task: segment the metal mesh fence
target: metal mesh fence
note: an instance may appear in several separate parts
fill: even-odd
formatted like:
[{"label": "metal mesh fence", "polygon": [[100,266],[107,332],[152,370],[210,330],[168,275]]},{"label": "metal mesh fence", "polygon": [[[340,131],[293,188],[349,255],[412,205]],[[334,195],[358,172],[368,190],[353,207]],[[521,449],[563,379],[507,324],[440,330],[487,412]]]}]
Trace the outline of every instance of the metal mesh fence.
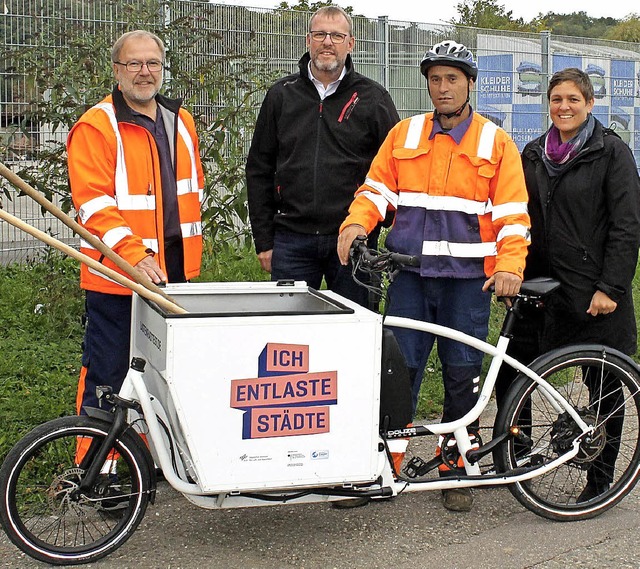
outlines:
[{"label": "metal mesh fence", "polygon": [[[357,39],[353,57],[357,70],[383,84],[389,90],[402,118],[432,109],[425,82],[417,68],[426,48],[449,37],[468,46],[476,55],[480,69],[479,79],[472,97],[474,109],[491,119],[510,133],[520,147],[549,128],[546,89],[550,75],[556,70],[571,66],[583,69],[590,75],[596,89],[595,117],[616,130],[629,145],[640,164],[640,44],[538,34],[477,29],[438,24],[396,21],[385,18],[354,17],[354,34]],[[282,74],[293,72],[304,49],[309,13],[291,10],[250,8],[184,0],[171,0],[155,3],[143,0],[112,1],[81,0],[5,0],[0,7],[0,39],[5,49],[26,48],[44,40],[63,66],[66,59],[75,57],[74,38],[81,34],[101,34],[106,38],[105,49],[126,29],[126,11],[146,5],[150,11],[146,20],[137,27],[171,27],[188,16],[194,28],[194,39],[185,51],[185,38],[181,38],[181,53],[175,53],[179,66],[187,68],[204,58],[224,59],[230,70],[235,64],[233,56],[251,51],[261,54],[262,62]],[[33,97],[46,97],[47,93],[37,93],[35,78],[13,67],[10,59],[0,60],[0,160],[17,169],[27,161],[35,159],[51,140],[63,141],[66,131],[38,122],[31,114]],[[70,242],[74,241],[68,230],[56,220],[43,216],[38,206],[16,196],[15,192],[4,184],[0,198],[5,209],[32,224]],[[39,245],[0,220],[0,262],[20,262],[37,255]],[[225,104],[223,97],[213,98],[210,93],[190,93],[188,101],[194,111],[205,117],[213,117]],[[208,41],[199,40],[198,29],[209,31]],[[54,28],[65,33],[47,34],[46,30]],[[98,101],[86,100],[88,106]]]}]

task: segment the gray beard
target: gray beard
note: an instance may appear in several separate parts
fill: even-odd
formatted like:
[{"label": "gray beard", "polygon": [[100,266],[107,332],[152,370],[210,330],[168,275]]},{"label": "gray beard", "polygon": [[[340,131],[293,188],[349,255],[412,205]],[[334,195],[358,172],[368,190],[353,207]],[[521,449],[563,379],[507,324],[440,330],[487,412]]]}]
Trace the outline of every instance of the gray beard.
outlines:
[{"label": "gray beard", "polygon": [[335,71],[339,69],[344,65],[344,61],[340,61],[337,57],[333,62],[321,63],[318,62],[318,58],[312,58],[313,67],[321,71],[326,72],[331,72]]}]

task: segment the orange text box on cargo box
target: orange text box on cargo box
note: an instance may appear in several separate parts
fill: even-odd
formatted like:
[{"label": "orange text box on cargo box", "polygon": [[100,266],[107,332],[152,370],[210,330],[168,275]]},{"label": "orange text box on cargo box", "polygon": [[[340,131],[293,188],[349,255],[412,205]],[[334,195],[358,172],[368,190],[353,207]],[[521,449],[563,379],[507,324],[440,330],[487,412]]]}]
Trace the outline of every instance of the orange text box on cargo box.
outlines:
[{"label": "orange text box on cargo box", "polygon": [[275,407],[263,409],[251,409],[250,434],[250,439],[273,437],[307,435],[323,433],[328,433],[330,429],[329,421],[330,415],[328,406],[315,406],[311,407]]},{"label": "orange text box on cargo box", "polygon": [[260,376],[268,375],[269,376],[280,375],[288,373],[305,373],[309,371],[309,345],[304,345],[277,343],[267,343],[262,353],[259,358],[261,371]]},{"label": "orange text box on cargo box", "polygon": [[330,404],[337,404],[337,371],[289,375],[235,380],[231,380],[231,408],[245,409],[281,405],[306,406],[319,403]]}]

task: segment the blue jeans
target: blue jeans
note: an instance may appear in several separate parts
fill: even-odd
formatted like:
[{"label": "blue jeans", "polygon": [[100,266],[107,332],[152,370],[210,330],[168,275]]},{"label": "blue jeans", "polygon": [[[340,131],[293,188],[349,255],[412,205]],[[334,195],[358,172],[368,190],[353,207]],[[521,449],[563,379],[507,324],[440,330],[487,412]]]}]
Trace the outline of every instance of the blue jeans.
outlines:
[{"label": "blue jeans", "polygon": [[[328,289],[365,307],[369,307],[369,292],[353,280],[351,263],[345,266],[340,263],[337,253],[337,234],[325,235],[301,234],[283,230],[277,230],[274,237],[271,279],[275,281],[285,279],[304,281],[312,288],[319,290],[324,276]],[[358,278],[368,283],[366,276],[359,274]]]},{"label": "blue jeans", "polygon": [[[488,333],[491,294],[481,290],[486,279],[425,278],[414,272],[401,271],[389,288],[389,301],[388,315],[400,316],[442,325],[461,331],[478,339],[485,340]],[[447,338],[438,337],[437,342],[438,357],[441,363],[445,393],[443,413],[443,421],[450,421],[460,418],[474,406],[477,400],[478,380],[482,366],[483,352]],[[415,413],[425,366],[436,338],[433,334],[408,329],[392,328],[413,376],[412,381],[413,409]]]}]

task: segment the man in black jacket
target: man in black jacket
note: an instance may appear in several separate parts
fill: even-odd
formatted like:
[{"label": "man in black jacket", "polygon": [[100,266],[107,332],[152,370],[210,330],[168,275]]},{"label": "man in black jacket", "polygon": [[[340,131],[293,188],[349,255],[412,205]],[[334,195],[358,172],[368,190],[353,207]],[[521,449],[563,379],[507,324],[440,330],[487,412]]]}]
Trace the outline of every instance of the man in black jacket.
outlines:
[{"label": "man in black jacket", "polygon": [[[367,291],[353,282],[350,268],[341,265],[336,252],[338,229],[346,216],[355,191],[364,182],[370,163],[391,127],[400,119],[388,92],[379,84],[354,71],[350,55],[355,44],[351,18],[338,6],[326,6],[316,11],[310,20],[306,41],[308,50],[299,62],[300,72],[281,79],[270,88],[262,104],[246,166],[250,220],[257,254],[263,269],[271,274],[272,280],[288,279],[305,280],[312,288],[320,288],[324,276],[329,289],[366,306],[368,298]],[[369,244],[376,246],[378,231]]]}]

